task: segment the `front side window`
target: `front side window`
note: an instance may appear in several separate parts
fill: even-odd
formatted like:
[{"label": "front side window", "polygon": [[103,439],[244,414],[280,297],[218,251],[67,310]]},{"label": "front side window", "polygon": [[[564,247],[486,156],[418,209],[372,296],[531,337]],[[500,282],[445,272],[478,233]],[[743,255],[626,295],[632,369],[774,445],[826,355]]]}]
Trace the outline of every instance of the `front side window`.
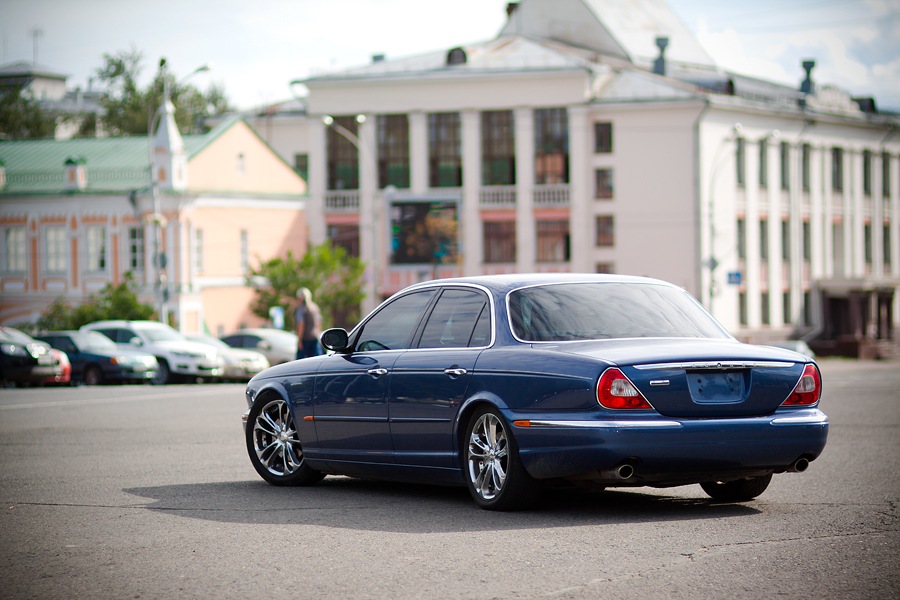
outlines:
[{"label": "front side window", "polygon": [[397,188],[409,188],[410,184],[409,128],[407,115],[403,114],[377,116],[377,145],[379,188],[384,188],[391,185]]},{"label": "front side window", "polygon": [[429,148],[429,181],[431,187],[458,187],[462,186],[461,122],[459,113],[429,113],[428,118]]},{"label": "front side window", "polygon": [[727,338],[726,334],[706,311],[686,292],[678,288],[653,284],[597,283],[576,283],[530,287],[511,292],[508,297],[509,316],[514,334],[523,341],[565,341],[647,337]]},{"label": "front side window", "polygon": [[407,294],[396,299],[384,306],[367,321],[363,325],[355,337],[354,350],[358,352],[404,349],[409,347],[413,336],[426,308],[435,294],[435,290],[426,290]]},{"label": "front side window", "polygon": [[97,272],[104,271],[106,267],[106,230],[105,226],[96,225],[87,227],[86,232],[87,257],[86,270],[93,272]]},{"label": "front side window", "polygon": [[569,182],[569,164],[568,125],[567,112],[565,108],[552,108],[548,109],[538,109],[534,111],[535,139],[535,184],[560,184]]},{"label": "front side window", "polygon": [[5,230],[4,235],[5,262],[4,270],[9,273],[24,273],[26,270],[26,239],[24,227],[10,227]]},{"label": "front side window", "polygon": [[443,292],[431,313],[426,324],[418,348],[456,348],[485,346],[488,341],[490,328],[488,299],[483,293],[471,290],[458,290],[450,289]]},{"label": "front side window", "polygon": [[45,233],[46,255],[46,262],[45,267],[47,273],[64,273],[66,270],[66,234],[64,226],[52,226],[46,228]]}]

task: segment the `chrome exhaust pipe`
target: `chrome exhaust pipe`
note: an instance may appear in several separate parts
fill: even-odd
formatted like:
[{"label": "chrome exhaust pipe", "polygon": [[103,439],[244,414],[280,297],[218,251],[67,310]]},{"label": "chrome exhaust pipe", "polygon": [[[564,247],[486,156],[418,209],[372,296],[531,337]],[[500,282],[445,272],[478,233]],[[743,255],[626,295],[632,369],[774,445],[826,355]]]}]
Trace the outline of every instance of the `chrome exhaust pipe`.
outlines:
[{"label": "chrome exhaust pipe", "polygon": [[799,473],[803,472],[807,470],[809,466],[809,461],[806,457],[801,457],[794,462],[788,469],[788,472],[792,472]]},{"label": "chrome exhaust pipe", "polygon": [[632,478],[635,474],[635,469],[633,465],[626,463],[624,463],[612,469],[604,470],[600,472],[602,477],[605,479],[615,479],[624,481]]}]

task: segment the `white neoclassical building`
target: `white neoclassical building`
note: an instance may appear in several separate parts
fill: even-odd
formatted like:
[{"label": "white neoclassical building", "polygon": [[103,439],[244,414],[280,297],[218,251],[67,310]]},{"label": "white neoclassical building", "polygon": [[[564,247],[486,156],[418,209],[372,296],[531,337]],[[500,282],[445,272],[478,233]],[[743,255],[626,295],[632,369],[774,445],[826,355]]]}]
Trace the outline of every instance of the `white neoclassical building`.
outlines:
[{"label": "white neoclassical building", "polygon": [[793,88],[720,70],[663,0],[524,0],[509,5],[507,22],[495,39],[398,59],[375,55],[370,65],[302,80],[308,91],[302,102],[249,119],[259,134],[309,178],[308,220],[311,242],[335,241],[369,263],[367,308],[411,282],[438,276],[540,271],[609,272],[654,276],[671,281],[689,290],[737,336],[756,342],[804,335],[822,350],[872,355],[891,342],[898,320],[897,288],[900,281],[900,117],[877,112],[876,102],[815,81],[814,61],[798,65],[798,83]]}]

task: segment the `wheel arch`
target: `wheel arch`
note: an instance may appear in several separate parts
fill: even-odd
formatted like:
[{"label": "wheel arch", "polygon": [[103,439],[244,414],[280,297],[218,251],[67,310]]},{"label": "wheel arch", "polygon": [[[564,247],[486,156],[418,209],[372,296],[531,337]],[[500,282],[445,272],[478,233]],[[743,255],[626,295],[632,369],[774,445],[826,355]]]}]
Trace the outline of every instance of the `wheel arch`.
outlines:
[{"label": "wheel arch", "polygon": [[466,445],[464,438],[468,424],[471,419],[473,414],[482,407],[490,407],[495,409],[502,413],[508,408],[500,397],[493,394],[484,394],[472,397],[464,401],[457,414],[456,420],[454,424],[454,440],[456,444],[455,453],[459,459],[461,466],[464,462],[465,458],[463,452]]}]

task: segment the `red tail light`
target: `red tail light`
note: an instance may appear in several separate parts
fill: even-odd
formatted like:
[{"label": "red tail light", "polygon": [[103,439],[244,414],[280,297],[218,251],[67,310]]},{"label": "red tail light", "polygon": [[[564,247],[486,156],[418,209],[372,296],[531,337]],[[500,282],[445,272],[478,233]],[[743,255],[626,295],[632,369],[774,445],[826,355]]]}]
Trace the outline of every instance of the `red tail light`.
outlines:
[{"label": "red tail light", "polygon": [[610,368],[605,371],[598,382],[597,395],[598,402],[607,409],[652,409],[652,407],[643,396],[620,370],[615,368]]},{"label": "red tail light", "polygon": [[812,405],[819,401],[821,395],[822,387],[821,377],[817,368],[813,364],[808,364],[805,368],[803,374],[791,394],[782,404],[785,405]]}]

